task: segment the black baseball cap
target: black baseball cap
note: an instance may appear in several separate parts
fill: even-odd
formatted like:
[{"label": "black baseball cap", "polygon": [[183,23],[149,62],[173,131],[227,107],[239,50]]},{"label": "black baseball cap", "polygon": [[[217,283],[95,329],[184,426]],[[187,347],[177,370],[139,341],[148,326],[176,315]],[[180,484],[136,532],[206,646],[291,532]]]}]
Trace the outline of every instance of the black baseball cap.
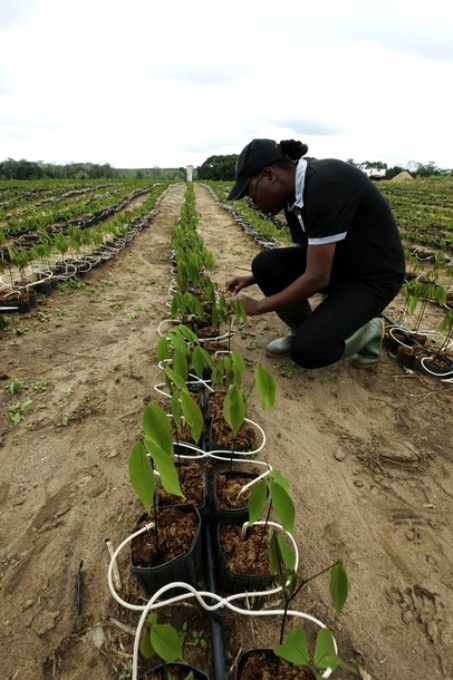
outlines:
[{"label": "black baseball cap", "polygon": [[277,161],[285,159],[285,156],[277,142],[270,139],[254,139],[244,148],[239,156],[236,167],[236,181],[226,200],[236,200],[243,197],[248,183],[251,177],[258,173],[265,167]]}]

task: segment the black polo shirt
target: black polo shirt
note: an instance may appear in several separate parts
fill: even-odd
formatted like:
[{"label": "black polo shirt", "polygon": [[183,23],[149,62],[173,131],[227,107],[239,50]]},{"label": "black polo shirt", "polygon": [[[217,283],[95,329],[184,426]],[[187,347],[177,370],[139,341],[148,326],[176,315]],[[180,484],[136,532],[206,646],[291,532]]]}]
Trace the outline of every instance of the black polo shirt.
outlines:
[{"label": "black polo shirt", "polygon": [[361,170],[343,161],[332,159],[308,161],[303,192],[303,206],[298,219],[290,210],[299,211],[294,205],[286,213],[293,241],[303,244],[313,245],[336,242],[336,246],[330,284],[336,281],[352,281],[402,278],[405,272],[405,261],[403,249],[397,226],[387,202],[373,183]]}]

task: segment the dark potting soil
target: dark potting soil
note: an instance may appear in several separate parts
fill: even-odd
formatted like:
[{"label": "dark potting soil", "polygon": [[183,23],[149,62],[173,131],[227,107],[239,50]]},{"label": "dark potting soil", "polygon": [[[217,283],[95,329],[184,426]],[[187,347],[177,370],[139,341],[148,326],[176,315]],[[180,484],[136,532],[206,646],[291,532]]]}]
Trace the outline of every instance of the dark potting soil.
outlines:
[{"label": "dark potting soil", "polygon": [[219,533],[221,548],[226,562],[231,572],[238,574],[269,574],[269,537],[268,530],[263,526],[252,526],[248,528],[244,540],[241,539],[242,526],[232,524],[220,527]]},{"label": "dark potting soil", "polygon": [[237,676],[238,680],[270,680],[274,678],[280,680],[315,680],[315,676],[308,666],[300,666],[292,664],[275,656],[271,650],[263,650],[249,655]]},{"label": "dark potting soil", "polygon": [[232,449],[239,451],[253,451],[256,447],[256,434],[254,429],[246,423],[244,423],[236,436],[223,417],[223,405],[225,394],[222,392],[216,392],[209,395],[208,410],[209,418],[212,419],[210,442],[212,442],[212,448],[225,449],[229,450]]},{"label": "dark potting soil", "polygon": [[251,481],[250,477],[244,476],[236,476],[232,477],[225,474],[219,474],[216,478],[216,491],[219,508],[234,509],[247,507],[249,498],[253,487],[248,487],[238,498],[238,493],[241,491],[242,487]]},{"label": "dark potting soil", "polygon": [[207,351],[211,353],[220,352],[225,352],[230,351],[231,348],[228,342],[212,340],[207,340],[203,342],[203,346]]},{"label": "dark potting soil", "polygon": [[204,499],[204,479],[205,475],[203,467],[195,462],[188,465],[177,466],[180,483],[185,499],[169,494],[161,487],[158,492],[159,504],[163,506],[184,503],[190,503],[196,506],[202,506]]},{"label": "dark potting soil", "polygon": [[[148,567],[157,566],[189,551],[193,541],[197,527],[197,518],[194,512],[186,512],[176,507],[170,506],[157,510],[157,542],[155,528],[146,531],[132,540],[131,545],[132,562],[135,566]],[[153,516],[147,516],[136,525],[136,531],[148,522],[153,520]]]},{"label": "dark potting soil", "polygon": [[[187,425],[184,425],[180,431],[178,431],[174,422],[175,421],[171,421],[174,441],[176,442],[176,447],[178,442],[182,442],[186,443],[195,444],[192,434],[191,428]],[[191,393],[190,393],[193,398],[195,396]]]},{"label": "dark potting soil", "polygon": [[200,339],[215,338],[219,337],[220,333],[219,327],[205,326],[201,325],[197,330],[197,335]]}]

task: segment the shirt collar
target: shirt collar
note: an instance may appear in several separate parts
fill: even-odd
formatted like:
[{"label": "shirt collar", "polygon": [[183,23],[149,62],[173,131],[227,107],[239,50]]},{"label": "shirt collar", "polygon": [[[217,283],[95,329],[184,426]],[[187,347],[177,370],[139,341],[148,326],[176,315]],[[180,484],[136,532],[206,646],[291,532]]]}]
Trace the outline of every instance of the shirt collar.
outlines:
[{"label": "shirt collar", "polygon": [[307,165],[307,161],[305,159],[301,158],[298,162],[296,170],[295,183],[295,201],[290,207],[289,205],[289,210],[294,211],[294,208],[302,209],[304,205],[304,195],[303,197],[305,182]]}]

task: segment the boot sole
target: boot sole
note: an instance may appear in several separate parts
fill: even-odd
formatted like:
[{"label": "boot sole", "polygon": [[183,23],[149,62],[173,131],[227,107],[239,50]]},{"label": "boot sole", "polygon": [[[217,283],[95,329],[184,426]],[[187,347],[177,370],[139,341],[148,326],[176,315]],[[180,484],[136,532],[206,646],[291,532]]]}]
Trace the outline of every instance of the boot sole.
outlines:
[{"label": "boot sole", "polygon": [[286,358],[291,356],[291,351],[279,353],[273,353],[266,351],[265,350],[265,355],[269,358]]},{"label": "boot sole", "polygon": [[[351,363],[355,368],[367,370],[372,368],[378,365],[381,359],[373,363],[367,364],[360,364],[353,361]],[[381,326],[380,353],[382,353],[384,336],[385,336],[385,323],[384,319],[380,318]]]}]

